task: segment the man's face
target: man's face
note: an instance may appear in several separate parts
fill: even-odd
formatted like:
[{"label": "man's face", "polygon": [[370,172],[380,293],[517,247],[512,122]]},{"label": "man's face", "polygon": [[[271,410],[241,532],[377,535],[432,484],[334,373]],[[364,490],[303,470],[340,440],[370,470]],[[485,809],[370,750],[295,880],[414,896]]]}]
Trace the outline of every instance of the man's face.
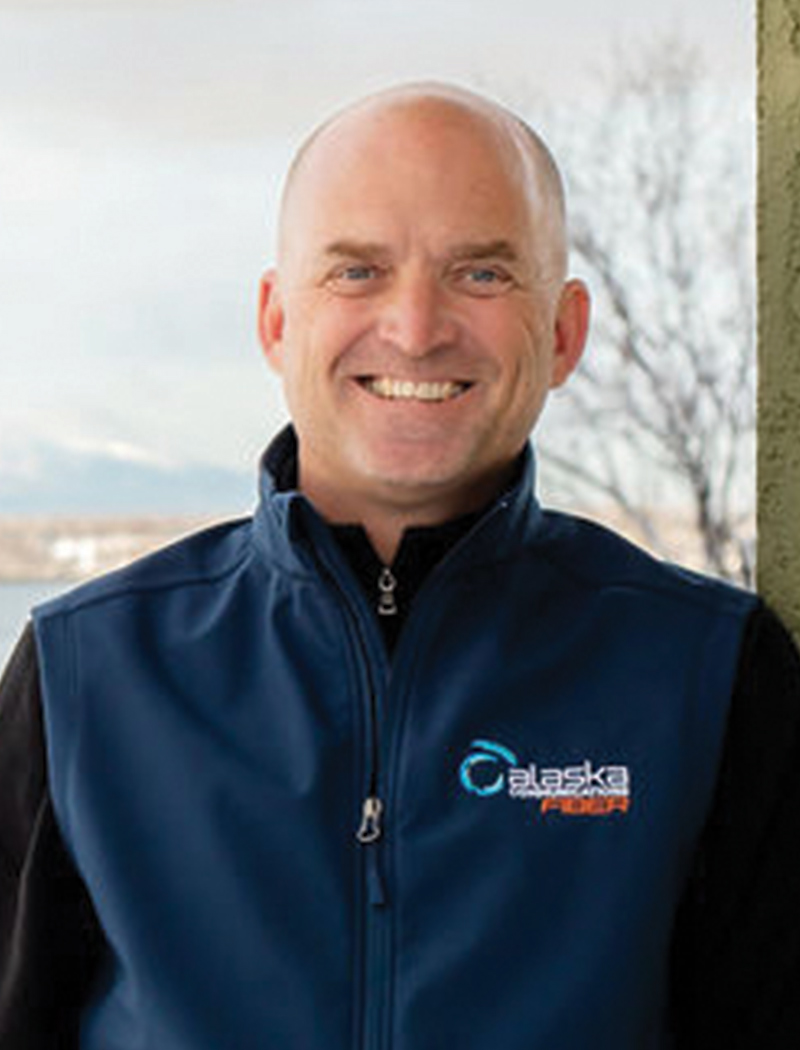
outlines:
[{"label": "man's face", "polygon": [[289,409],[300,440],[300,487],[334,518],[359,518],[358,507],[371,500],[394,506],[430,503],[456,513],[473,508],[492,495],[527,439],[550,388],[565,379],[578,357],[583,338],[574,300],[583,288],[566,286],[552,261],[551,230],[519,148],[505,133],[455,107],[418,104],[364,115],[329,129],[306,157],[288,200],[279,270],[266,276],[262,296],[261,332],[270,360],[282,375]]}]

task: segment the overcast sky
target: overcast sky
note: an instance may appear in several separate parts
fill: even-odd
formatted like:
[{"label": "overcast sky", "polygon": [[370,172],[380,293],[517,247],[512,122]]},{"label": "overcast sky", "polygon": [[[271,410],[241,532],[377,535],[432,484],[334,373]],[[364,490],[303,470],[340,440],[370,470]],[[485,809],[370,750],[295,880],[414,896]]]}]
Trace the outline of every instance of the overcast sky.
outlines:
[{"label": "overcast sky", "polygon": [[583,105],[595,90],[594,71],[657,36],[677,32],[701,46],[718,87],[752,105],[754,32],[750,0],[498,0],[483,4],[457,0],[103,0],[0,0],[0,486],[40,470],[48,445],[172,463],[207,463],[249,470],[251,461],[282,418],[279,389],[260,359],[254,331],[256,279],[271,257],[274,211],[283,171],[294,148],[314,123],[359,94],[399,80],[434,77],[473,86],[530,110],[540,96],[564,108]]}]

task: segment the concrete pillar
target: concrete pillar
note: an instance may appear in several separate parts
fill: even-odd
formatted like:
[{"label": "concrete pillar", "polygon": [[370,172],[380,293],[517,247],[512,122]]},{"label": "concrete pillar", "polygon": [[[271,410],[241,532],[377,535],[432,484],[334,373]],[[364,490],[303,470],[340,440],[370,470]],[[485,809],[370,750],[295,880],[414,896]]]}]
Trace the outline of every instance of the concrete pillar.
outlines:
[{"label": "concrete pillar", "polygon": [[758,471],[758,589],[800,640],[800,0],[758,0],[758,302],[759,306]]}]

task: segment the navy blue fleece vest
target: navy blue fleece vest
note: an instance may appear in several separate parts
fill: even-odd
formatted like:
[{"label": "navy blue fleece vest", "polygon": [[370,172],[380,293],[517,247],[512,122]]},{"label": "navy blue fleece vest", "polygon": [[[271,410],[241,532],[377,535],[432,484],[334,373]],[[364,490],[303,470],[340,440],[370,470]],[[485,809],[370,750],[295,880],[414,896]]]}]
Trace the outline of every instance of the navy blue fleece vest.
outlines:
[{"label": "navy blue fleece vest", "polygon": [[[324,524],[299,494],[275,492],[267,470],[256,517],[205,532],[41,608],[36,613],[52,794],[64,838],[93,898],[108,944],[106,965],[83,1022],[84,1050],[434,1050],[453,1044],[461,1050],[653,1050],[669,1046],[666,974],[675,909],[713,792],[742,629],[754,599],[717,583],[661,566],[607,531],[572,518],[542,512],[531,496],[531,462],[520,484],[493,507],[433,572],[416,599],[389,667],[375,618]],[[372,806],[374,841],[357,840],[367,798]]]}]

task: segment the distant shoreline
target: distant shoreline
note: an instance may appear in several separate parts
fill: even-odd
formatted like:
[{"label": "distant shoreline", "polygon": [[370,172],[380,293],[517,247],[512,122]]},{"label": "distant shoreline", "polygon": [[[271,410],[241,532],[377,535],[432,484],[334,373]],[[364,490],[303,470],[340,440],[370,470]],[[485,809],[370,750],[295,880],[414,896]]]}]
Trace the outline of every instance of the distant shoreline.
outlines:
[{"label": "distant shoreline", "polygon": [[[144,513],[135,515],[3,515],[0,511],[0,584],[41,584],[69,586],[113,570],[195,531],[242,515],[228,514],[205,515]],[[666,548],[655,554],[705,572],[702,544],[689,515],[678,509],[665,508],[650,513]],[[595,521],[610,526],[645,548],[653,549],[646,537],[626,520],[617,509],[594,507],[576,511]]]},{"label": "distant shoreline", "polygon": [[94,516],[0,515],[0,584],[70,584],[110,571],[192,532],[221,520],[219,516],[175,515],[142,515],[133,516]]}]

